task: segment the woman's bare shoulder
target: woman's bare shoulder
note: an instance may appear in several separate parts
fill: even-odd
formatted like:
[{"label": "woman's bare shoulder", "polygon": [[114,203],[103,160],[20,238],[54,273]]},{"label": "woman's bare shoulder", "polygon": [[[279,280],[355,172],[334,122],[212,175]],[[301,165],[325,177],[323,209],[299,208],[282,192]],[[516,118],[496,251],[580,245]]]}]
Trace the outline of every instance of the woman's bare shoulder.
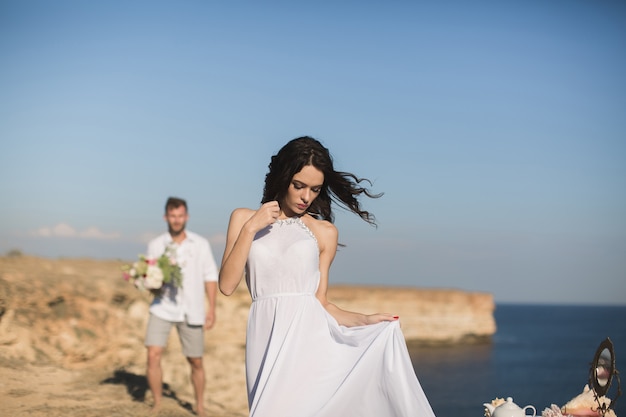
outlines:
[{"label": "woman's bare shoulder", "polygon": [[302,220],[305,224],[311,231],[315,236],[318,241],[324,242],[330,240],[337,240],[338,230],[334,224],[326,220],[320,220],[313,217],[309,215],[305,215]]},{"label": "woman's bare shoulder", "polygon": [[253,216],[256,211],[248,208],[237,208],[232,211],[230,218],[230,222],[233,223],[243,223],[245,222]]},{"label": "woman's bare shoulder", "polygon": [[239,208],[235,208],[232,212],[231,216],[250,216],[252,215],[257,211],[249,208],[241,207]]}]

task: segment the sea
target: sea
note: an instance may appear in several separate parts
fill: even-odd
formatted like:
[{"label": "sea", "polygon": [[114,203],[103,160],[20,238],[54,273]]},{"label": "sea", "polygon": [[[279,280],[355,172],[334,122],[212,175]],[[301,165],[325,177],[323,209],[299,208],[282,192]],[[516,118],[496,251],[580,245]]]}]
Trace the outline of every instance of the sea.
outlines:
[{"label": "sea", "polygon": [[[415,371],[437,417],[484,417],[484,404],[494,399],[511,397],[520,408],[530,404],[536,408],[538,416],[553,404],[561,406],[582,392],[589,379],[591,362],[600,343],[608,337],[612,341],[615,351],[615,364],[618,374],[613,380],[606,397],[617,398],[619,371],[626,375],[626,306],[592,306],[497,304],[494,313],[497,329],[490,342],[439,347],[411,347],[410,352]],[[618,417],[626,417],[626,396],[622,396],[615,401],[614,410]],[[532,415],[532,410],[527,410],[527,415]],[[626,394],[626,386],[621,389]]]}]

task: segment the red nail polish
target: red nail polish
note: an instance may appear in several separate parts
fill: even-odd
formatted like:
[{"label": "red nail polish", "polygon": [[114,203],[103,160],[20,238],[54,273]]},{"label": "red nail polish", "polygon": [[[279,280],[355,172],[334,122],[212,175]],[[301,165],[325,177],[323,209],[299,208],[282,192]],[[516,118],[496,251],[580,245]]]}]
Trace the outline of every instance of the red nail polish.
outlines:
[{"label": "red nail polish", "polygon": [[393,316],[394,319],[399,319],[399,316],[395,315],[397,316]]}]

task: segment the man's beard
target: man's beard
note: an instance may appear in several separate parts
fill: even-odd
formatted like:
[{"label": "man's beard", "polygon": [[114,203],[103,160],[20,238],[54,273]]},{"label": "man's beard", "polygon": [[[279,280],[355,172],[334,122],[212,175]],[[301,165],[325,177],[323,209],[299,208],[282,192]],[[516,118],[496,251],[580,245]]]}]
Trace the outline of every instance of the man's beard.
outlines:
[{"label": "man's beard", "polygon": [[184,232],[186,227],[186,223],[183,223],[178,230],[174,229],[171,224],[168,224],[168,227],[170,235],[174,237],[174,236],[178,236]]}]

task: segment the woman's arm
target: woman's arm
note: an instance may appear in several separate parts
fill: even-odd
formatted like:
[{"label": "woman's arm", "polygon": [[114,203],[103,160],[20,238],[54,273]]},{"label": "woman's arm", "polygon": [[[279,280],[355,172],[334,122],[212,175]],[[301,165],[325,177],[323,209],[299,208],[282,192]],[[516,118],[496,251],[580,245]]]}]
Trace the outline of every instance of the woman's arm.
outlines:
[{"label": "woman's arm", "polygon": [[336,253],[338,241],[338,232],[336,227],[329,222],[325,221],[312,220],[311,229],[316,236],[320,250],[319,266],[320,270],[320,283],[316,295],[318,299],[324,307],[337,321],[341,325],[349,327],[373,324],[383,321],[393,321],[398,319],[398,316],[386,313],[380,313],[368,315],[344,310],[327,300],[327,293],[329,278],[329,270]]},{"label": "woman's arm", "polygon": [[274,201],[263,204],[257,211],[242,208],[234,210],[231,215],[228,228],[225,249],[219,274],[219,289],[225,295],[231,295],[237,288],[243,276],[245,266],[251,245],[256,233],[275,221],[279,214],[280,210],[277,202]]}]

